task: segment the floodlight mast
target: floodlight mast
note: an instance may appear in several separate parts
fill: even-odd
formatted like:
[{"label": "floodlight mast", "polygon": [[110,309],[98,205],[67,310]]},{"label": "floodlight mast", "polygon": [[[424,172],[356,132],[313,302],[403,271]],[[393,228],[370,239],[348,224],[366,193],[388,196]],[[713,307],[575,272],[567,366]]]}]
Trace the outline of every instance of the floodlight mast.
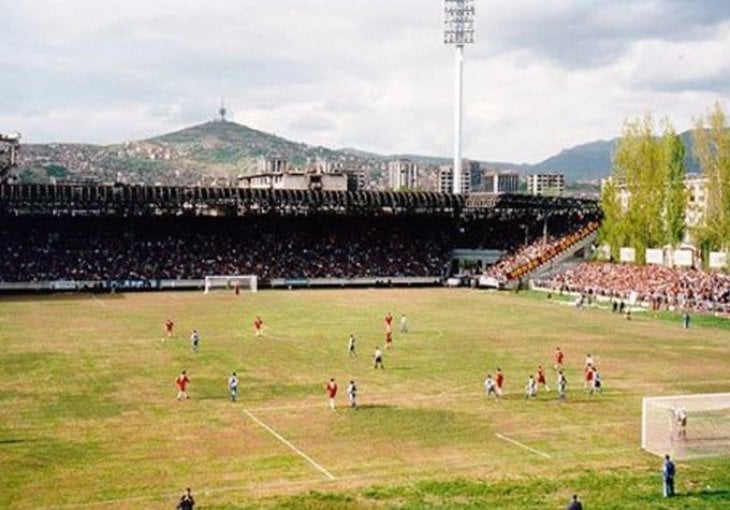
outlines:
[{"label": "floodlight mast", "polygon": [[462,155],[461,146],[463,94],[463,73],[464,45],[474,43],[474,21],[475,9],[473,0],[444,0],[444,12],[445,16],[444,27],[444,44],[455,45],[455,99],[454,122],[454,153],[453,176],[453,194],[462,194]]}]

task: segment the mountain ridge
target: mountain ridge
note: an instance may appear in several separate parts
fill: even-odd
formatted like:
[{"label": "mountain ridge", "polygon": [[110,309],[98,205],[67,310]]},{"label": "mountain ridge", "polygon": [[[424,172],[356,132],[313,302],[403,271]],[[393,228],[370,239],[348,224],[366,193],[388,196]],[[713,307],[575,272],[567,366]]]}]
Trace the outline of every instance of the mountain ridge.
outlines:
[{"label": "mountain ridge", "polygon": [[[397,157],[410,159],[432,168],[451,163],[451,158],[447,157],[411,154],[393,154],[385,155],[353,148],[333,149],[290,140],[278,135],[258,130],[236,122],[216,120],[206,122],[142,140],[106,145],[71,143],[26,144],[22,148],[19,161],[19,169],[22,181],[37,182],[54,178],[151,183],[214,184],[233,183],[238,176],[256,168],[256,160],[262,156],[282,157],[299,166],[318,160],[327,160],[352,168],[365,169],[373,178],[373,186],[382,185],[385,178],[383,163]],[[557,172],[565,174],[567,182],[594,181],[611,174],[613,150],[619,138],[607,140],[595,140],[564,149],[553,156],[534,164],[475,160],[489,169],[527,173]],[[686,131],[680,135],[687,148],[687,170],[697,169],[692,158],[692,132]]]}]

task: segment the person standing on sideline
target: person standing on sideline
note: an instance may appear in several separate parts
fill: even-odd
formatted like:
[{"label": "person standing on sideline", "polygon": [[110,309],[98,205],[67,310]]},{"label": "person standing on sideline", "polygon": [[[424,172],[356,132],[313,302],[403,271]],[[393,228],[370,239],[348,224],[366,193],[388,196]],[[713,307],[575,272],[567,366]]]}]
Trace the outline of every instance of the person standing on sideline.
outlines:
[{"label": "person standing on sideline", "polygon": [[503,396],[503,391],[504,377],[503,373],[499,367],[496,370],[496,381],[495,379],[496,386],[496,390],[499,397]]},{"label": "person standing on sideline", "polygon": [[684,329],[688,329],[690,325],[690,315],[688,310],[685,310],[683,316],[683,325]]},{"label": "person standing on sideline", "polygon": [[674,488],[675,466],[671,459],[667,453],[664,460],[662,472],[663,476],[663,493],[664,497],[671,497],[675,495]]},{"label": "person standing on sideline", "polygon": [[347,388],[347,393],[350,406],[352,409],[356,409],[356,405],[357,388],[354,381],[352,379]]},{"label": "person standing on sideline", "polygon": [[182,370],[181,374],[176,378],[176,384],[178,388],[177,400],[181,400],[189,398],[186,392],[186,387],[190,380],[187,375],[185,370]]},{"label": "person standing on sideline", "polygon": [[384,369],[384,366],[382,358],[383,358],[383,354],[379,347],[376,347],[374,355],[374,367],[375,369],[379,368]]},{"label": "person standing on sideline", "polygon": [[566,508],[566,510],[583,510],[583,508],[582,503],[578,500],[578,496],[574,494],[571,501]]},{"label": "person standing on sideline", "polygon": [[338,389],[337,385],[334,378],[331,378],[326,386],[326,390],[328,395],[330,408],[334,411],[335,409],[335,399]]},{"label": "person standing on sideline", "polygon": [[181,497],[179,502],[176,508],[178,510],[193,510],[195,505],[195,501],[192,495],[190,488],[186,488],[185,492]]},{"label": "person standing on sideline", "polygon": [[237,398],[238,380],[236,372],[232,372],[232,373],[228,380],[228,385],[230,396],[232,402],[236,402]]},{"label": "person standing on sideline", "polygon": [[562,370],[560,370],[558,374],[557,384],[558,386],[558,394],[559,400],[566,400],[566,394],[567,380]]},{"label": "person standing on sideline", "polygon": [[351,334],[348,340],[348,355],[351,357],[356,357],[356,340],[353,334]]},{"label": "person standing on sideline", "polygon": [[408,323],[405,314],[401,314],[400,325],[400,332],[403,333],[408,333]]}]

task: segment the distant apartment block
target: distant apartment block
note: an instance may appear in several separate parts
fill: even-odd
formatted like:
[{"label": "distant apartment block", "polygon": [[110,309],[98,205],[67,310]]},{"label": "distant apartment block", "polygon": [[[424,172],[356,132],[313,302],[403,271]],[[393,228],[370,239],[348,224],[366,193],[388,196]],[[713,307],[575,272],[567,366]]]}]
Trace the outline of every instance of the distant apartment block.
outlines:
[{"label": "distant apartment block", "polygon": [[269,173],[283,173],[289,171],[289,166],[287,158],[277,157],[261,157],[258,161],[258,173],[264,174]]},{"label": "distant apartment block", "polygon": [[[454,180],[453,173],[453,167],[450,165],[444,165],[439,167],[438,172],[437,190],[442,193],[453,193]],[[463,165],[462,168],[461,193],[466,194],[471,192],[471,171],[469,165]]]},{"label": "distant apartment block", "polygon": [[562,195],[565,190],[565,178],[563,174],[555,173],[547,173],[543,174],[534,174],[528,176],[528,193],[532,195],[550,195],[557,196]]},{"label": "distant apartment block", "polygon": [[299,172],[282,172],[280,173],[262,173],[239,177],[239,187],[247,189],[269,189],[292,190],[312,190],[335,191],[348,191],[348,179],[346,175],[341,173],[322,174]]},{"label": "distant apartment block", "polygon": [[404,189],[415,189],[418,185],[418,179],[419,169],[417,164],[407,159],[397,159],[387,163],[388,174],[389,178],[389,186],[392,190],[396,191]]},{"label": "distant apartment block", "polygon": [[519,189],[520,176],[517,172],[498,173],[500,172],[489,171],[484,174],[484,191],[490,193],[517,193]]}]

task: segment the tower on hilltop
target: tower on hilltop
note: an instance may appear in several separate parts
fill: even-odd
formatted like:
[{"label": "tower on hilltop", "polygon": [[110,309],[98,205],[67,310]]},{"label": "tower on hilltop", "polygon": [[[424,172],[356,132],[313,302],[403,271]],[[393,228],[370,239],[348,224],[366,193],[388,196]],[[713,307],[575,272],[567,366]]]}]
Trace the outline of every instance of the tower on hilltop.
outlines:
[{"label": "tower on hilltop", "polygon": [[220,117],[220,122],[226,122],[226,119],[227,109],[225,108],[223,96],[221,99],[221,105],[218,111],[218,113]]}]

